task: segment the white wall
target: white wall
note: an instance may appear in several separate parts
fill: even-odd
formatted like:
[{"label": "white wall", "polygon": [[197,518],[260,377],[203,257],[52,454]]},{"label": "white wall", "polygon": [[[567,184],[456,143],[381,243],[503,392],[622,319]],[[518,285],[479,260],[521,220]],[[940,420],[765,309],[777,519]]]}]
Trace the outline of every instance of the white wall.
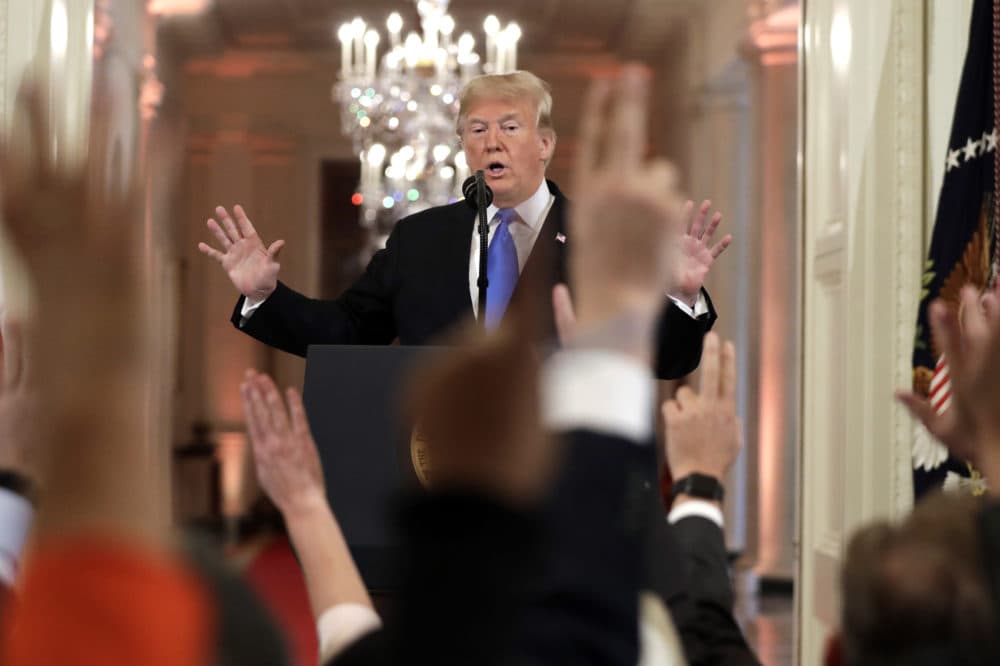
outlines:
[{"label": "white wall", "polygon": [[840,601],[838,591],[840,561],[852,530],[875,517],[897,517],[908,510],[912,495],[910,463],[911,422],[893,399],[893,389],[910,384],[910,359],[923,253],[925,197],[924,150],[924,4],[907,0],[813,0],[805,4],[803,64],[803,171],[804,289],[802,454],[801,473],[801,546],[797,613],[800,639],[798,664],[819,664],[823,642],[838,621]]}]

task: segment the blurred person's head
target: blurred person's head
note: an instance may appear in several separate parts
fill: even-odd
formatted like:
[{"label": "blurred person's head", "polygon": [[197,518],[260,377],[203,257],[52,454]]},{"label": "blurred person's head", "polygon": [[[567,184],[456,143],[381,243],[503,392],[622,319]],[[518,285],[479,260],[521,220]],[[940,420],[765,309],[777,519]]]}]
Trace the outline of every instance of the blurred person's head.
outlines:
[{"label": "blurred person's head", "polygon": [[487,183],[494,192],[494,203],[499,207],[513,207],[529,199],[540,186],[557,142],[551,119],[552,98],[548,84],[530,72],[517,71],[508,74],[484,75],[472,79],[461,91],[457,129],[470,171],[483,170]]},{"label": "blurred person's head", "polygon": [[902,523],[895,525],[883,521],[861,528],[851,539],[844,562],[841,581],[842,607],[840,634],[831,640],[826,657],[827,666],[898,666],[920,664],[978,664],[995,663],[991,657],[994,623],[990,591],[985,572],[977,518],[981,504],[973,497],[941,494],[924,499]]}]

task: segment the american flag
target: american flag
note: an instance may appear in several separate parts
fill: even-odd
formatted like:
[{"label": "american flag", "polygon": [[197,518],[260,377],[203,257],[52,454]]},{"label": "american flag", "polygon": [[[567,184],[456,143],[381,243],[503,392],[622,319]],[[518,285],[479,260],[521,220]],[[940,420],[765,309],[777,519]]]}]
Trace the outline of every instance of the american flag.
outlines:
[{"label": "american flag", "polygon": [[[929,304],[940,299],[948,307],[958,309],[962,287],[971,284],[984,291],[994,280],[1000,199],[998,133],[1000,129],[1000,70],[996,63],[1000,55],[1000,0],[975,0],[970,18],[969,39],[946,153],[940,156],[945,163],[944,177],[939,195],[933,232],[923,273],[923,292],[918,312],[913,358],[913,389],[919,394],[926,396],[937,413],[944,413],[951,406],[952,388],[948,362],[931,334],[927,311]],[[914,488],[916,497],[942,486],[950,473],[969,477],[970,469],[968,462],[941,455],[930,465],[921,462],[920,441],[919,436],[915,439]]]},{"label": "american flag", "polygon": [[929,399],[932,406],[938,414],[942,414],[950,407],[952,394],[949,368],[944,356],[942,355],[937,362],[932,380],[930,386]]}]

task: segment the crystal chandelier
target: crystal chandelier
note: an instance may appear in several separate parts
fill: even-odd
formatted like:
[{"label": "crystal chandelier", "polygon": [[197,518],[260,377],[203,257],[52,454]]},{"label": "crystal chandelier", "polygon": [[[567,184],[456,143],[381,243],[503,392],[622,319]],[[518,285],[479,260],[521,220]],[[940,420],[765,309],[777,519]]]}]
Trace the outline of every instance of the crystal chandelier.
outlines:
[{"label": "crystal chandelier", "polygon": [[381,36],[360,18],[339,26],[338,35],[341,45],[341,72],[333,91],[333,101],[341,106],[342,131],[351,138],[361,164],[361,179],[352,200],[360,210],[361,224],[370,230],[374,244],[381,246],[396,220],[428,207],[449,203],[461,197],[461,183],[470,174],[455,131],[459,95],[462,85],[478,73],[504,73],[516,70],[517,44],[522,32],[514,22],[502,29],[498,18],[490,14],[482,24],[486,35],[484,59],[474,52],[475,40],[467,31],[454,41],[455,22],[447,12],[448,0],[418,0],[416,4],[423,35],[411,31],[402,39],[403,21],[398,13],[391,14],[386,22],[388,43],[380,55]]}]

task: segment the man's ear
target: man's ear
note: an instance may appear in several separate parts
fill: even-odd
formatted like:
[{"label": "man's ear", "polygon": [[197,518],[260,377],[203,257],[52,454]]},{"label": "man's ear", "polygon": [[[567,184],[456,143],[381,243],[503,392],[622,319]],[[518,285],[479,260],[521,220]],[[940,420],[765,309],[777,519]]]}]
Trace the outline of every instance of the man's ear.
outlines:
[{"label": "man's ear", "polygon": [[842,637],[840,632],[836,631],[828,637],[825,645],[823,662],[824,666],[843,666],[844,662],[843,658],[842,643]]},{"label": "man's ear", "polygon": [[544,130],[539,133],[539,138],[541,150],[541,157],[542,161],[547,163],[551,160],[556,144],[556,135],[554,131],[550,130]]}]

